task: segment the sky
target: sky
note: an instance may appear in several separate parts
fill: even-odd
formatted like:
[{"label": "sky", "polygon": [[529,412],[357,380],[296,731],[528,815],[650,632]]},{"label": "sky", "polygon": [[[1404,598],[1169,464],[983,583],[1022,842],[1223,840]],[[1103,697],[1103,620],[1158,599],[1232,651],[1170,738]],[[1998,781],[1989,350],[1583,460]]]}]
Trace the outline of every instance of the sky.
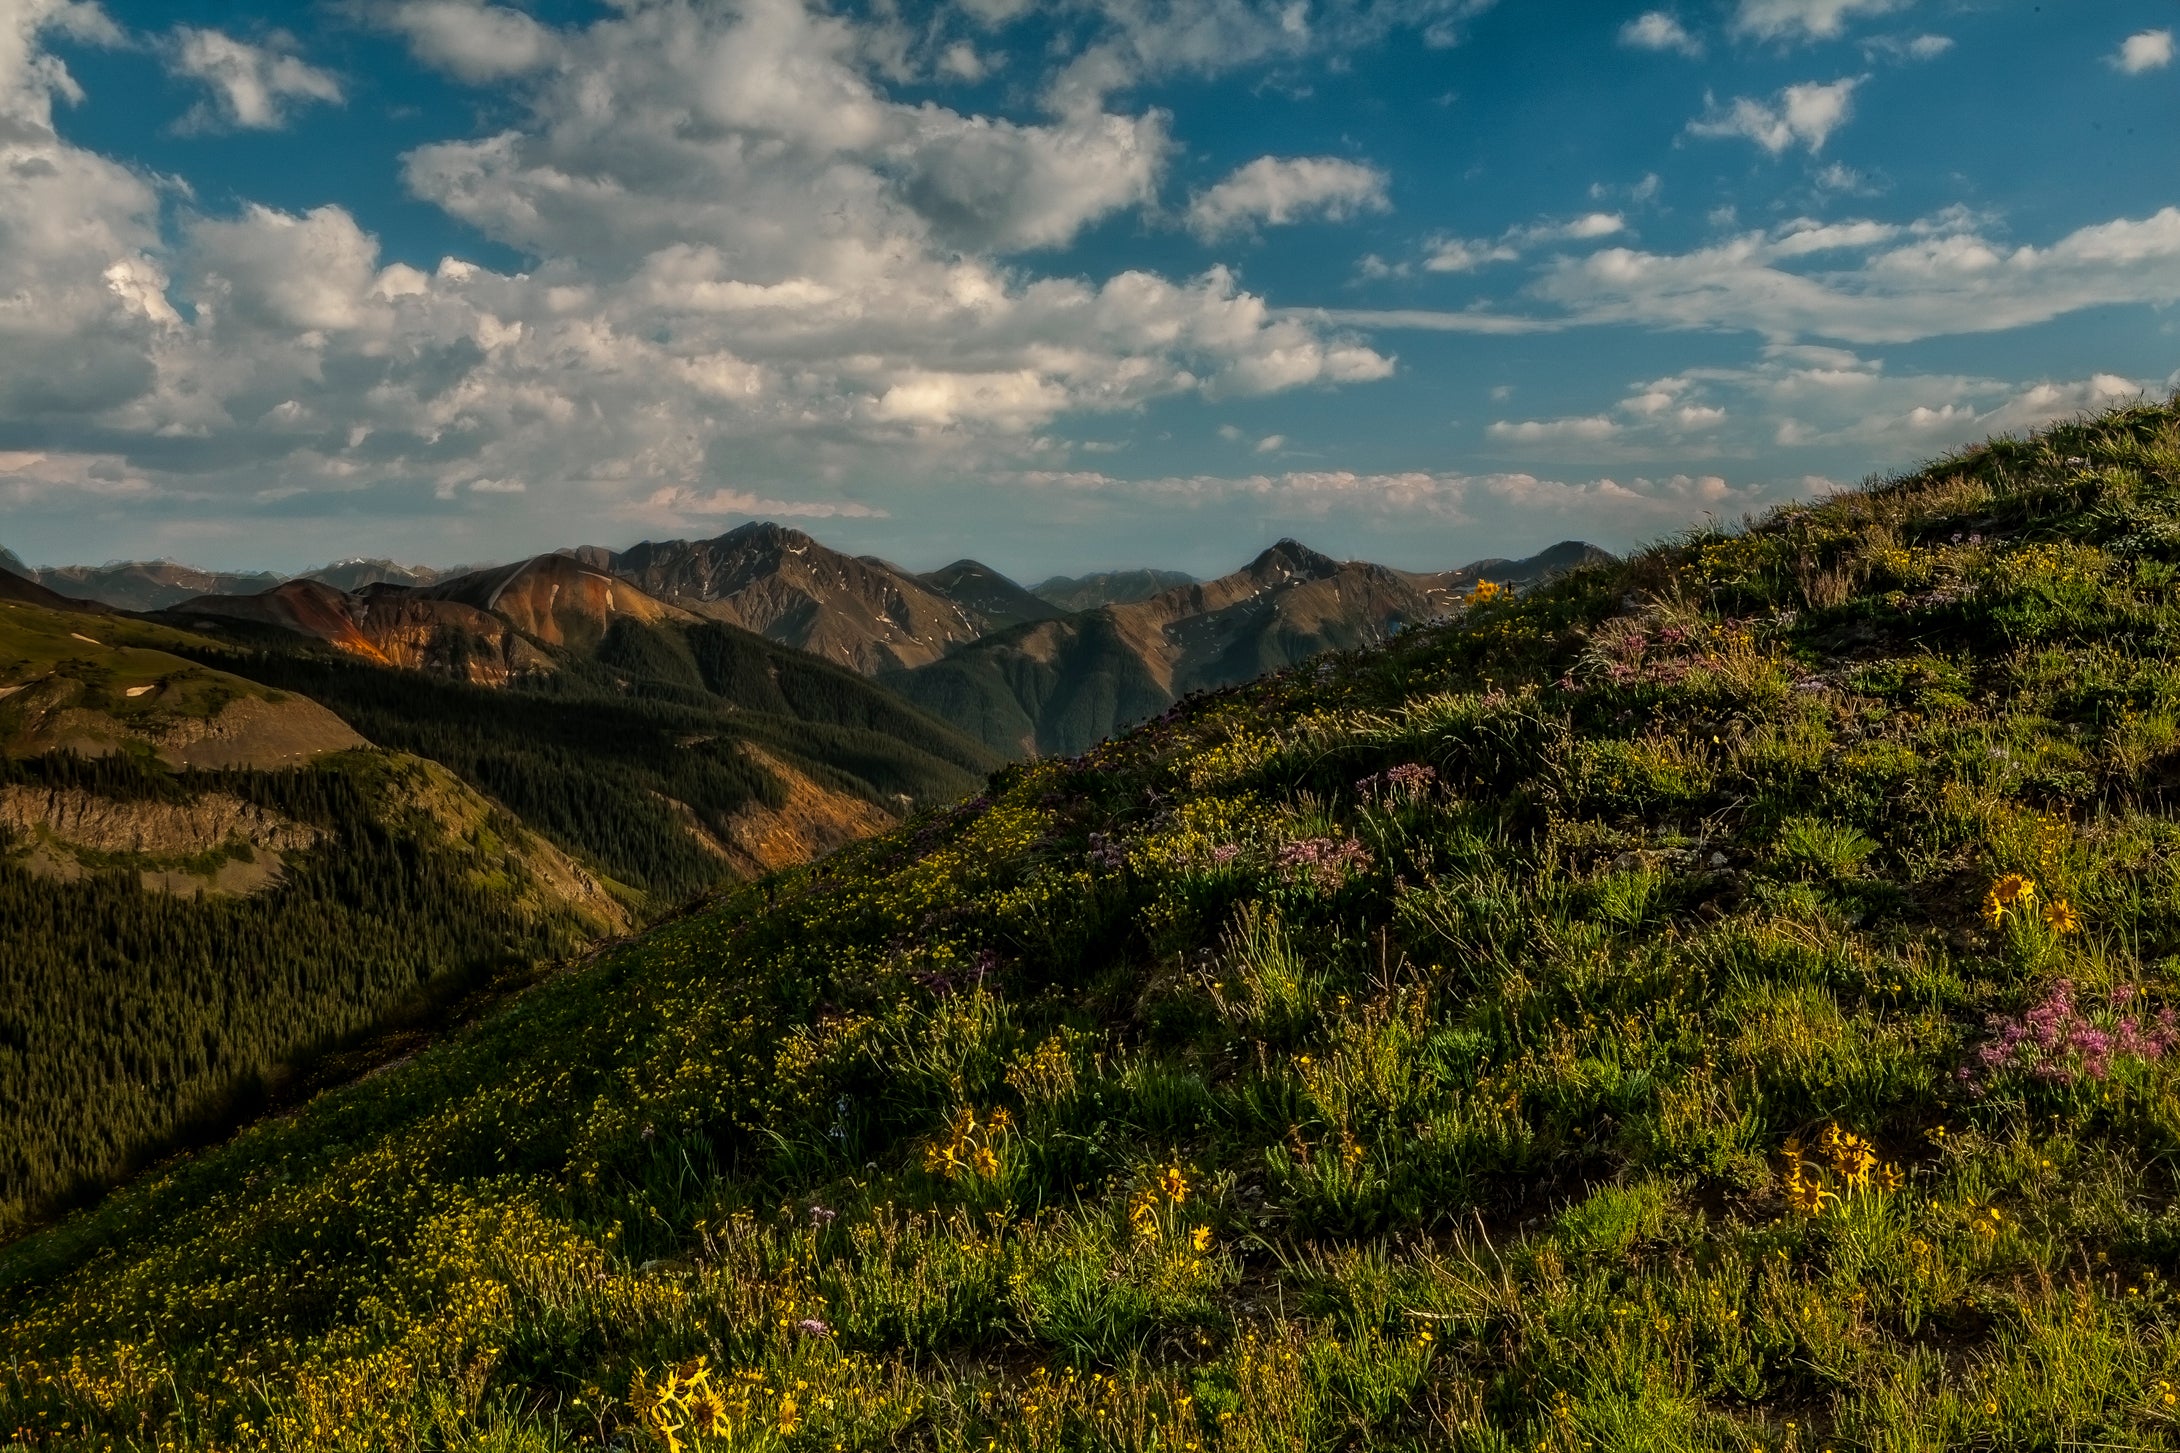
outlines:
[{"label": "sky", "polygon": [[292,570],[360,555],[447,566],[577,545],[710,536],[761,517],[922,570],[970,555],[1021,578],[1127,565],[1222,572],[1283,535],[1336,555],[1422,570],[1584,538],[1616,549],[1848,485],[1984,438],[2180,386],[2180,0],[1555,0],[506,0],[0,0],[0,542],[39,565],[164,556],[214,568]]}]

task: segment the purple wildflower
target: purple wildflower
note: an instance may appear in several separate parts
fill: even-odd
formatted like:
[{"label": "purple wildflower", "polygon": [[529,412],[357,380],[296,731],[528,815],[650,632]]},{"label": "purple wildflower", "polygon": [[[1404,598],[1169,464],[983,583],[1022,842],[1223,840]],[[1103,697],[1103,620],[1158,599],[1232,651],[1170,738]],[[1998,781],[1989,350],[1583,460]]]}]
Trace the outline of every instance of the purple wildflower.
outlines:
[{"label": "purple wildflower", "polygon": [[1279,848],[1276,861],[1292,881],[1308,882],[1325,891],[1337,890],[1353,874],[1368,870],[1373,861],[1368,851],[1360,842],[1347,838],[1311,838],[1288,843]]},{"label": "purple wildflower", "polygon": [[2138,1015],[2121,1012],[2135,1001],[2138,991],[2132,984],[2116,986],[2103,1010],[2086,1009],[2075,1003],[2073,981],[2060,978],[2043,999],[2016,1017],[1994,1016],[1988,1021],[1994,1036],[1976,1052],[1984,1071],[1994,1076],[2012,1071],[2050,1082],[2072,1084],[2084,1079],[2107,1080],[2119,1062],[2153,1063],[2161,1059],[2180,1042],[2172,1009],[2164,1009],[2147,1026]]}]

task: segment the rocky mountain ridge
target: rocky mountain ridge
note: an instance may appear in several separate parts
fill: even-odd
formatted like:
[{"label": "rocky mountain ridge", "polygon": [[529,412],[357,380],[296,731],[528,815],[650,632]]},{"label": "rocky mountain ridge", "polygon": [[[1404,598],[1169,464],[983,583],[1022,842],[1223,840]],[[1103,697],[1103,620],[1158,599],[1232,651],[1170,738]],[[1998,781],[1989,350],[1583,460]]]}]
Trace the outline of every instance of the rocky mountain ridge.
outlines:
[{"label": "rocky mountain ridge", "polygon": [[[208,630],[268,628],[321,641],[356,659],[497,688],[563,670],[562,651],[595,656],[620,629],[719,622],[875,679],[1004,756],[1077,752],[1193,691],[1238,683],[1321,651],[1368,646],[1409,625],[1449,615],[1479,580],[1519,587],[1609,555],[1573,540],[1519,561],[1495,557],[1440,572],[1405,571],[1361,561],[1336,561],[1293,540],[1282,540],[1233,573],[1204,582],[1173,571],[1127,570],[1049,579],[1030,589],[972,558],[918,574],[874,556],[849,556],[787,526],[756,521],[707,540],[648,541],[622,551],[588,545],[454,575],[357,560],[249,593],[208,593],[168,608],[167,620]],[[39,588],[5,576],[0,590]]]},{"label": "rocky mountain ridge", "polygon": [[1009,756],[1078,754],[1123,727],[1156,715],[1190,692],[1238,684],[1328,650],[1352,650],[1380,643],[1404,628],[1453,614],[1481,580],[1518,588],[1611,556],[1591,546],[1569,541],[1522,560],[1496,559],[1439,573],[1405,572],[1366,562],[1338,562],[1293,540],[1282,540],[1227,577],[1178,585],[1143,600],[1103,606],[998,632],[919,670],[881,678],[918,704]]}]

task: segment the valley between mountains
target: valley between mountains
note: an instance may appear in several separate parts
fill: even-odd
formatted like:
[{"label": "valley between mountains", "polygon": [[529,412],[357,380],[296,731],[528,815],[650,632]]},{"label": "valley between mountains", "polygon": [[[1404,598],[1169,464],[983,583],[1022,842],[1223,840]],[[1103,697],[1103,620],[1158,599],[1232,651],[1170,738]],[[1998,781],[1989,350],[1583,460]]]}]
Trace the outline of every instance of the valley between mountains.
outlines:
[{"label": "valley between mountains", "polygon": [[713,540],[569,551],[447,572],[351,560],[295,579],[206,573],[163,562],[36,570],[0,557],[0,1100],[24,1126],[0,1147],[0,1235],[98,1191],[173,1145],[220,1133],[281,1094],[298,1066],[579,951],[728,885],[788,869],[976,791],[1005,760],[1081,749],[1200,690],[1233,684],[1327,650],[1365,645],[1452,611],[1485,574],[1508,586],[1539,580],[1597,555],[1579,546],[1427,576],[1332,560],[1287,541],[1217,582],[1141,570],[1022,586],[971,560],[925,574],[832,551],[801,532],[755,523]]}]

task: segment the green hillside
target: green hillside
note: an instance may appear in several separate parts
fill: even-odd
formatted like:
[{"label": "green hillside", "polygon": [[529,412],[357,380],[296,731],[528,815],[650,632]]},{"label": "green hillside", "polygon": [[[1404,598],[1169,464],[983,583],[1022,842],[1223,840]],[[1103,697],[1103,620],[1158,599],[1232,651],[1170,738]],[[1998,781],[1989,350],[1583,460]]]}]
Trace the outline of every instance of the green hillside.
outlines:
[{"label": "green hillside", "polygon": [[688,824],[724,838],[737,814],[754,805],[780,807],[788,788],[746,749],[753,745],[828,790],[891,812],[965,797],[997,759],[981,747],[846,669],[717,622],[649,625],[622,618],[609,623],[594,651],[551,650],[557,669],[502,689],[366,664],[284,632],[234,633],[250,650],[221,649],[203,657],[259,682],[323,702],[375,743],[439,761],[539,830],[664,911],[719,883],[734,870]]},{"label": "green hillside", "polygon": [[1941,461],[1921,473],[1473,606],[1461,620],[1196,702],[1081,759],[1009,768],[983,797],[732,895],[544,985],[462,1036],[138,1183],[0,1255],[0,1426],[28,1448],[997,1449],[2173,1448],[2180,1440],[2175,992],[2180,992],[2180,837],[2165,809],[2180,773],[2180,407],[2140,407]]}]

